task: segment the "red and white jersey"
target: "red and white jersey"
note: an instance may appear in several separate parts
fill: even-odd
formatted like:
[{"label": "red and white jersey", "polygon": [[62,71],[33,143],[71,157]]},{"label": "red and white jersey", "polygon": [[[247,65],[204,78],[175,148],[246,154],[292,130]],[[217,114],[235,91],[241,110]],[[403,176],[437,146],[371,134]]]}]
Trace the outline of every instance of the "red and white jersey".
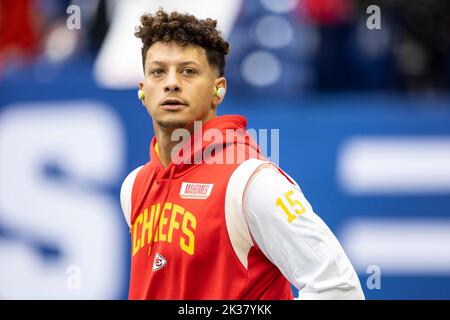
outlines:
[{"label": "red and white jersey", "polygon": [[[130,173],[123,183],[121,191],[121,202],[125,217],[130,227],[132,256],[129,299],[293,299],[290,282],[299,289],[299,298],[316,299],[364,298],[356,273],[337,240],[325,224],[313,211],[296,182],[279,168],[260,156],[258,147],[247,133],[239,142],[226,135],[225,130],[245,130],[247,120],[240,116],[221,116],[207,122],[202,128],[203,132],[213,127],[223,133],[222,148],[217,148],[217,142],[202,141],[188,156],[192,161],[199,153],[224,160],[228,151],[244,155],[243,161],[217,163],[204,158],[200,163],[193,161],[176,164],[172,163],[165,169],[161,163],[155,149],[156,139],[153,138],[150,150],[151,161]],[[190,145],[196,145],[193,138]]]}]

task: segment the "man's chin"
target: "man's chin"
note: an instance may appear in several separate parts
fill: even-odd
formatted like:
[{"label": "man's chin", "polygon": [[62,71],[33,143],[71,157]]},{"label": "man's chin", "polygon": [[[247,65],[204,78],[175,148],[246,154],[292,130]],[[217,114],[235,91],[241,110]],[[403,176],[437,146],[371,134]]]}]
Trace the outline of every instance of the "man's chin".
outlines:
[{"label": "man's chin", "polygon": [[176,119],[157,119],[156,122],[159,127],[165,129],[170,129],[185,128],[187,124],[187,122],[182,120]]}]

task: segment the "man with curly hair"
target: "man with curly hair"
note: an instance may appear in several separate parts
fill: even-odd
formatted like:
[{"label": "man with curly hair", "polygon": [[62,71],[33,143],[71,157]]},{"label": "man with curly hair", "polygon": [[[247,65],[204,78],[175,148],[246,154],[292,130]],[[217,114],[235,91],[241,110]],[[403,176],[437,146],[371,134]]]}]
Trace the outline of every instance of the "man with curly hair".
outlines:
[{"label": "man with curly hair", "polygon": [[[225,58],[229,51],[229,46],[217,29],[217,22],[211,19],[201,20],[192,15],[175,12],[168,13],[161,9],[154,14],[143,15],[135,35],[143,41],[142,54],[144,79],[140,84],[139,97],[152,119],[155,133],[150,146],[150,161],[130,173],[122,184],[121,193],[122,208],[130,228],[132,256],[129,299],[294,299],[290,284],[299,289],[299,299],[364,299],[357,275],[338,241],[323,221],[316,215],[296,182],[276,165],[263,157],[257,144],[246,131],[247,120],[239,115],[216,116],[216,110],[226,95]],[[180,142],[180,130],[189,134]]]}]

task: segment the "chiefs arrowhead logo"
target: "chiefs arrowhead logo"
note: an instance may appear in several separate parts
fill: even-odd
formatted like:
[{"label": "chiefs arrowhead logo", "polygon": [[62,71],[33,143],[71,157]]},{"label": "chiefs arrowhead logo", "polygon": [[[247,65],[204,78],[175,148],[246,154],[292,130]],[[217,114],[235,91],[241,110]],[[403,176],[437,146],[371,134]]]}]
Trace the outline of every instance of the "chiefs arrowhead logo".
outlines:
[{"label": "chiefs arrowhead logo", "polygon": [[152,270],[155,271],[156,271],[164,267],[167,263],[166,259],[158,253],[156,253],[153,264]]}]

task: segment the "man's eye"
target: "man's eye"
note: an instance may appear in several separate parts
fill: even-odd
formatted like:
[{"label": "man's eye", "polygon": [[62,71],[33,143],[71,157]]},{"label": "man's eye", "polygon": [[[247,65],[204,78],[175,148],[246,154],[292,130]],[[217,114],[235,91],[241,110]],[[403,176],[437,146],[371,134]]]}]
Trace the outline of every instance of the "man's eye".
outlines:
[{"label": "man's eye", "polygon": [[183,70],[183,73],[187,75],[192,75],[196,73],[197,72],[193,69],[187,68]]},{"label": "man's eye", "polygon": [[151,71],[151,74],[154,75],[161,75],[164,71],[165,70],[158,68],[160,69],[155,69]]}]

